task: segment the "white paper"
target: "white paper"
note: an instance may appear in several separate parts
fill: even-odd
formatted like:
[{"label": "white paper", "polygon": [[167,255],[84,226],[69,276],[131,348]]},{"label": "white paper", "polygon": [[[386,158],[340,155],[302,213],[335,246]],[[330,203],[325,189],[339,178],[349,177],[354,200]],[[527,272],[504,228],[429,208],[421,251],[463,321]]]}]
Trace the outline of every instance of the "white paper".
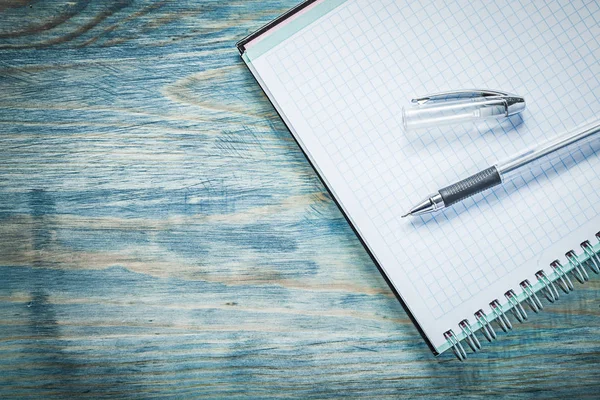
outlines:
[{"label": "white paper", "polygon": [[[505,303],[504,293],[511,288],[517,291],[522,280],[535,281],[534,272],[549,266],[538,261],[551,253],[564,260],[566,238],[573,244],[590,238],[588,233],[600,229],[600,158],[591,144],[573,152],[571,156],[542,172],[528,172],[514,181],[461,203],[433,217],[399,218],[416,202],[429,193],[529,147],[600,118],[600,8],[597,2],[570,1],[532,2],[499,1],[482,3],[465,1],[429,2],[350,0],[251,62],[284,119],[435,347],[444,344],[443,332],[452,329],[459,331],[458,322],[468,318],[473,324],[476,310],[490,311],[489,303],[496,298]],[[423,133],[405,134],[401,128],[401,110],[412,98],[435,92],[469,88],[485,88],[513,92],[526,98],[527,111],[501,123],[493,121],[482,126],[435,129]]]}]

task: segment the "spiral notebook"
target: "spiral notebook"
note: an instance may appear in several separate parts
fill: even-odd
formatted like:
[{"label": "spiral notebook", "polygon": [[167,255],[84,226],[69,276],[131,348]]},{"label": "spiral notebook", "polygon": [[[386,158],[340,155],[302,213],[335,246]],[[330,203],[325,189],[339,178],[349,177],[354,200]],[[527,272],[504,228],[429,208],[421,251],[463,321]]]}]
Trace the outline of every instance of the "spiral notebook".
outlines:
[{"label": "spiral notebook", "polygon": [[[576,280],[583,282],[600,269],[600,146],[591,142],[550,165],[541,165],[514,180],[435,215],[409,219],[399,217],[425,194],[529,147],[594,120],[600,110],[600,5],[593,1],[516,1],[476,2],[464,1],[316,0],[303,3],[238,43],[242,57],[436,356],[450,348],[462,360],[470,349],[477,351],[484,339],[492,341],[500,330],[505,330],[572,289]],[[527,100],[527,111],[504,122],[467,127],[436,129],[417,134],[404,134],[401,128],[401,109],[410,99],[424,94],[466,88],[491,88],[520,94]]]}]

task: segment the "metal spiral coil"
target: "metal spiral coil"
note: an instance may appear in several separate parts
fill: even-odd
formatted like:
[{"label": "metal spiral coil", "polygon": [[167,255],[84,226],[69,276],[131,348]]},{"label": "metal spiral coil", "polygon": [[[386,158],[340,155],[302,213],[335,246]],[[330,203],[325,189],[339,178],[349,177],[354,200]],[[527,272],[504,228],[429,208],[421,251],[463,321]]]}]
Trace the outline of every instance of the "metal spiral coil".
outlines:
[{"label": "metal spiral coil", "polygon": [[[551,270],[556,274],[555,280],[550,279],[544,270],[537,271],[535,276],[542,288],[536,292],[532,283],[527,279],[518,284],[525,299],[519,301],[516,292],[512,289],[508,290],[505,295],[509,309],[517,321],[522,323],[529,318],[522,303],[526,303],[533,312],[537,313],[543,309],[543,305],[537,293],[541,293],[551,304],[559,300],[559,292],[557,285],[566,295],[575,289],[569,273],[582,284],[589,280],[588,269],[596,274],[600,274],[600,252],[595,251],[591,242],[587,240],[581,243],[582,255],[588,258],[581,262],[574,250],[568,251],[565,255],[568,264],[572,267],[569,272],[558,259],[550,263]],[[457,358],[461,361],[465,360],[467,356],[465,349],[460,342],[464,340],[474,353],[481,349],[481,343],[475,334],[479,329],[488,342],[492,342],[497,336],[492,324],[494,320],[505,333],[512,329],[512,325],[502,305],[498,299],[494,299],[489,304],[491,312],[486,314],[482,308],[474,313],[476,324],[475,328],[466,318],[458,323],[462,333],[462,338],[456,335],[453,330],[445,331],[444,336]],[[600,243],[600,231],[595,237]]]}]

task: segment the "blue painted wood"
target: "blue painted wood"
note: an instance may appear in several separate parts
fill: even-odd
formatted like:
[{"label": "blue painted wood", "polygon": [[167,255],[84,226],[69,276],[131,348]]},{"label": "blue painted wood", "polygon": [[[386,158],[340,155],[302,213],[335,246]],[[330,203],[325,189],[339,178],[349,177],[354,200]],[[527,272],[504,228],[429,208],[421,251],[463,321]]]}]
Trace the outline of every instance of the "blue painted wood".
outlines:
[{"label": "blue painted wood", "polygon": [[531,398],[596,397],[599,388],[597,366],[600,362],[599,283],[594,279],[520,326],[462,364],[448,354],[434,359],[238,56],[234,42],[293,6],[296,0],[244,1],[19,1],[0,1],[0,346],[0,397],[228,397],[338,397],[445,398],[454,394],[463,398],[492,395]]}]

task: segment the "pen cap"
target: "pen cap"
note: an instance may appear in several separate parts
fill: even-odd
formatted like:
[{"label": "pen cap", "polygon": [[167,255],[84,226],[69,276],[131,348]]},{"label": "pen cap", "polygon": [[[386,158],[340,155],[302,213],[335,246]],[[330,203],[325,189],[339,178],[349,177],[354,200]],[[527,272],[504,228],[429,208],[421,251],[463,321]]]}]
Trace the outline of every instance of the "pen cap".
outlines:
[{"label": "pen cap", "polygon": [[409,107],[403,107],[402,112],[403,125],[406,132],[439,126],[460,124],[495,118],[503,118],[520,112],[525,109],[525,102],[523,98],[518,96],[500,92],[479,90],[472,90],[459,92],[446,92],[412,100],[416,105]]}]

